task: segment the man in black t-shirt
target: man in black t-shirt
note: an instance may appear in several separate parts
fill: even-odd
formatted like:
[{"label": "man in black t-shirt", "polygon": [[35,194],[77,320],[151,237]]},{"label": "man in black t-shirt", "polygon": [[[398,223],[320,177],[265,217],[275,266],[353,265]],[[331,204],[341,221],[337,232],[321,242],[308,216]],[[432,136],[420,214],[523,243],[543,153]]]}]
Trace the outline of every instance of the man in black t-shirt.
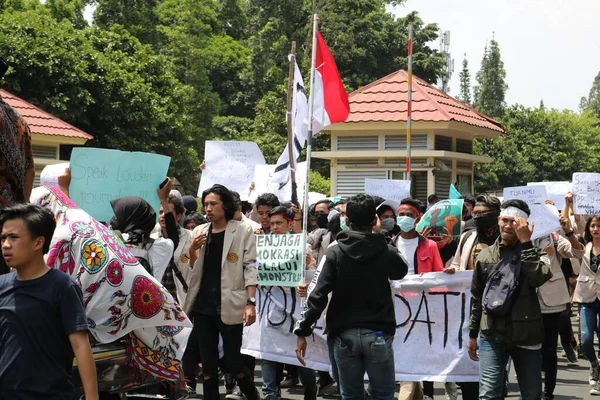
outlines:
[{"label": "man in black t-shirt", "polygon": [[15,272],[0,276],[0,400],[73,399],[73,387],[71,376],[74,355],[77,359],[86,399],[98,399],[96,371],[88,336],[87,320],[84,309],[81,289],[71,277],[59,270],[51,269],[45,264],[43,256],[48,252],[56,223],[51,212],[38,206],[29,204],[5,208],[0,215],[0,237],[2,253],[9,267],[14,268]]}]

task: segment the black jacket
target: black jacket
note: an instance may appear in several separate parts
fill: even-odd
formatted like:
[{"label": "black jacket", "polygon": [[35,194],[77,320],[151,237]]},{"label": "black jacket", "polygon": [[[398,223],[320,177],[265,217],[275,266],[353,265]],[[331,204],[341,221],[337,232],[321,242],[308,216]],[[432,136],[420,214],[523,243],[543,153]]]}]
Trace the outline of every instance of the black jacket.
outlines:
[{"label": "black jacket", "polygon": [[333,292],[327,313],[326,322],[329,332],[334,336],[349,328],[362,328],[385,332],[391,335],[395,333],[395,323],[394,305],[389,280],[400,280],[407,274],[407,266],[395,247],[387,245],[383,233],[340,232],[337,238],[337,244],[330,247],[325,254],[325,260],[316,285],[308,299],[308,308],[303,315],[303,320],[298,322],[294,333],[299,336],[309,336],[312,332],[312,328],[328,304],[328,294]]}]

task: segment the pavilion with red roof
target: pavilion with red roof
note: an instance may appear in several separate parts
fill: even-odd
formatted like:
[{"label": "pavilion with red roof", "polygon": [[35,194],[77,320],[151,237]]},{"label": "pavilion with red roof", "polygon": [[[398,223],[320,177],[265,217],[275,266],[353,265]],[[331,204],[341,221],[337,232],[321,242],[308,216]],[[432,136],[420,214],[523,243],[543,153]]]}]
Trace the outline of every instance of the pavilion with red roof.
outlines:
[{"label": "pavilion with red roof", "polygon": [[[347,122],[330,125],[327,130],[331,135],[331,151],[312,152],[314,157],[331,160],[331,195],[344,197],[364,192],[364,179],[405,179],[408,76],[406,71],[400,70],[349,94],[350,112]],[[419,78],[413,75],[411,147],[411,164],[412,196],[422,200],[426,199],[428,194],[436,193],[441,198],[447,198],[450,182],[463,194],[473,193],[473,178],[475,163],[491,162],[490,158],[473,154],[473,138],[496,138],[505,132],[500,123],[464,104]]]},{"label": "pavilion with red roof", "polygon": [[30,128],[32,135],[32,146],[33,150],[36,174],[35,186],[39,185],[39,175],[42,169],[47,165],[62,162],[67,162],[70,157],[70,152],[73,147],[84,145],[92,136],[62,120],[46,112],[34,105],[4,90],[0,90],[0,96],[21,115]]}]

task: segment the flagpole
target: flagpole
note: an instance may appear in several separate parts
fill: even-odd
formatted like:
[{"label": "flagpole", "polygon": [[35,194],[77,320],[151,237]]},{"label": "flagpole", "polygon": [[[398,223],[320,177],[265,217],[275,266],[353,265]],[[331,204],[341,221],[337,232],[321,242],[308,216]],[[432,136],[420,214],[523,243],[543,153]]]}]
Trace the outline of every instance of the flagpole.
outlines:
[{"label": "flagpole", "polygon": [[295,172],[295,159],[293,149],[294,142],[293,131],[292,111],[293,105],[294,81],[294,77],[296,57],[296,42],[293,40],[291,50],[289,67],[288,80],[287,109],[288,152],[289,156],[289,161],[290,175],[292,188],[291,197],[292,203],[299,206],[297,194],[297,188]]},{"label": "flagpole", "polygon": [[408,86],[407,117],[407,135],[406,142],[407,140],[406,167],[406,180],[411,180],[411,132],[412,118],[411,114],[412,102],[412,51],[413,29],[412,22],[408,22],[408,69],[407,73],[408,77]]}]

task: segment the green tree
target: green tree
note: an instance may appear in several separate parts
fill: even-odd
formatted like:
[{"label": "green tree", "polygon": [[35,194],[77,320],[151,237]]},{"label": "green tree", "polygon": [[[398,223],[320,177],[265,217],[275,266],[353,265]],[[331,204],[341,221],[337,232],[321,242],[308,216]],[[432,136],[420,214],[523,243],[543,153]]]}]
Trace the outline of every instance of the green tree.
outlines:
[{"label": "green tree", "polygon": [[329,196],[331,187],[330,180],[317,171],[311,169],[310,174],[309,191],[320,193]]},{"label": "green tree", "polygon": [[583,97],[579,107],[584,111],[588,110],[593,112],[600,117],[600,71],[596,77],[595,77],[594,81],[587,98]]},{"label": "green tree", "polygon": [[471,90],[470,73],[468,67],[468,62],[466,58],[466,53],[463,62],[463,68],[459,74],[460,82],[460,92],[457,98],[462,102],[468,105],[472,104],[471,103]]},{"label": "green tree", "polygon": [[508,86],[505,81],[506,73],[500,52],[499,46],[497,41],[491,40],[489,48],[486,46],[480,69],[476,75],[478,85],[474,87],[474,94],[473,105],[476,110],[497,119],[502,116],[506,107],[505,97]]},{"label": "green tree", "polygon": [[157,16],[155,14],[155,8],[163,1],[159,0],[94,0],[97,6],[94,12],[94,23],[103,29],[107,29],[116,24],[121,25],[129,32],[143,43],[148,44],[157,44],[157,37],[156,26],[158,22]]}]

